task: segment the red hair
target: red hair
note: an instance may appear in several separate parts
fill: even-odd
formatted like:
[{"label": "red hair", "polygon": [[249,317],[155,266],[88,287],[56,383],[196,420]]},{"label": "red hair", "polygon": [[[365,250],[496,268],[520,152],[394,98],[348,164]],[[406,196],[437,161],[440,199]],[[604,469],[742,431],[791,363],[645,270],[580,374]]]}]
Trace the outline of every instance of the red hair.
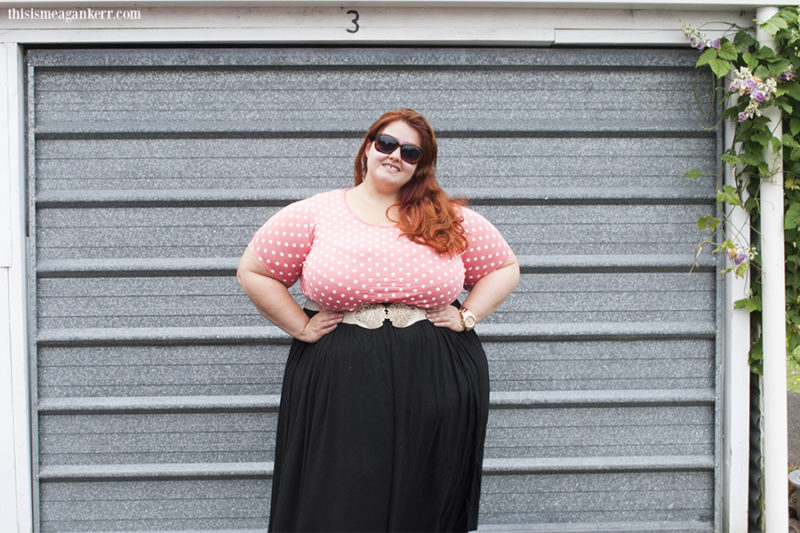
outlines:
[{"label": "red hair", "polygon": [[396,122],[403,122],[419,133],[421,147],[423,152],[412,178],[400,189],[398,207],[400,220],[397,222],[404,235],[414,242],[427,245],[439,252],[455,255],[467,250],[467,242],[461,222],[461,217],[454,206],[465,203],[449,198],[437,182],[435,176],[435,168],[437,157],[437,143],[433,129],[424,117],[411,109],[404,108],[385,113],[370,127],[355,158],[354,169],[354,181],[356,186],[362,183],[367,171],[367,160],[366,153],[377,134],[390,124]]}]

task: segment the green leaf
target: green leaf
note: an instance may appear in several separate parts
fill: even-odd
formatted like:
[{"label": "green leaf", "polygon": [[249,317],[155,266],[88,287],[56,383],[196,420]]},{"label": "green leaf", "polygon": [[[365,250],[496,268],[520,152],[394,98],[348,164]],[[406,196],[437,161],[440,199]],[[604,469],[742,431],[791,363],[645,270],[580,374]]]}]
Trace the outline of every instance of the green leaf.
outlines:
[{"label": "green leaf", "polygon": [[742,158],[736,154],[730,153],[725,153],[720,156],[722,160],[726,163],[730,165],[740,165],[744,162]]},{"label": "green leaf", "polygon": [[720,47],[717,52],[717,56],[722,59],[734,61],[738,58],[738,53],[734,45],[726,40],[723,40]]},{"label": "green leaf", "polygon": [[742,157],[747,165],[758,166],[764,163],[763,154],[759,152],[748,151],[742,154]]},{"label": "green leaf", "polygon": [[796,118],[791,118],[789,122],[791,134],[796,137],[800,131],[800,119]]},{"label": "green leaf", "polygon": [[764,59],[771,67],[777,65],[784,63],[788,66],[790,61],[782,54],[775,54],[771,56]]},{"label": "green leaf", "polygon": [[787,83],[782,86],[783,91],[795,100],[800,102],[800,84],[796,81],[792,81]]},{"label": "green leaf", "polygon": [[751,339],[751,348],[749,354],[749,362],[752,371],[760,375],[763,375],[763,348],[759,338]]},{"label": "green leaf", "polygon": [[793,109],[792,105],[784,99],[777,100],[776,98],[775,103],[775,105],[779,107],[781,109],[788,115],[792,114],[792,109]]},{"label": "green leaf", "polygon": [[782,143],[781,140],[774,136],[773,135],[770,139],[770,143],[772,150],[772,152],[776,154],[780,151],[782,147]]},{"label": "green leaf", "polygon": [[709,231],[713,233],[721,223],[721,219],[718,218],[712,215],[706,215],[699,218],[697,222],[697,229],[702,230],[707,228]]},{"label": "green leaf", "polygon": [[778,61],[769,61],[769,71],[772,77],[778,77],[782,73],[790,68],[791,64],[787,59],[782,58],[778,58]]},{"label": "green leaf", "polygon": [[757,132],[750,136],[750,140],[751,140],[759,144],[763,147],[766,147],[773,135],[768,131],[761,131],[757,131]]},{"label": "green leaf", "polygon": [[[741,122],[736,129],[735,141],[738,142],[742,141],[749,137],[750,134],[753,129],[754,121],[752,120]],[[740,110],[745,108],[744,102],[741,102],[739,106]]]},{"label": "green leaf", "polygon": [[735,187],[728,185],[724,185],[722,190],[718,190],[717,193],[716,203],[720,203],[724,202],[730,204],[730,205],[741,206],[742,203],[737,190]]},{"label": "green leaf", "polygon": [[800,345],[798,345],[791,350],[788,355],[796,364],[800,364]]},{"label": "green leaf", "polygon": [[776,154],[781,151],[781,146],[782,148],[783,144],[779,138],[775,137],[771,137],[769,141],[769,143],[772,148],[772,154]]},{"label": "green leaf", "polygon": [[712,59],[709,61],[709,65],[715,75],[719,78],[723,77],[731,70],[732,66],[730,62],[722,59]]},{"label": "green leaf", "polygon": [[789,28],[786,22],[783,18],[781,18],[777,12],[776,14],[762,24],[761,25],[762,29],[769,34],[773,36],[780,30]]},{"label": "green leaf", "polygon": [[741,49],[747,47],[753,46],[758,44],[758,41],[750,34],[743,30],[738,32],[734,37],[734,44],[737,48]]},{"label": "green leaf", "polygon": [[742,58],[748,68],[752,71],[758,64],[758,60],[753,54],[747,53],[742,54]]},{"label": "green leaf", "polygon": [[784,225],[784,229],[788,230],[793,229],[800,228],[800,203],[792,203],[785,214]]},{"label": "green leaf", "polygon": [[702,176],[702,171],[700,170],[694,169],[696,170],[692,170],[685,173],[684,177],[690,178],[692,179],[696,179]]},{"label": "green leaf", "polygon": [[733,120],[737,119],[738,113],[738,109],[735,107],[729,107],[723,111],[721,118],[724,120]]},{"label": "green leaf", "polygon": [[758,311],[762,311],[761,303],[761,299],[756,297],[752,297],[754,298],[741,299],[734,302],[734,309],[745,309],[749,312]]},{"label": "green leaf", "polygon": [[767,46],[762,46],[754,53],[755,57],[761,60],[766,60],[770,58],[775,56],[775,53],[773,49]]},{"label": "green leaf", "polygon": [[781,17],[788,21],[795,21],[798,16],[797,8],[794,7],[790,8],[782,8],[778,13]]},{"label": "green leaf", "polygon": [[762,65],[758,65],[753,72],[754,75],[760,78],[764,79],[768,78],[770,74],[768,69],[766,66]]},{"label": "green leaf", "polygon": [[737,266],[735,270],[735,273],[736,277],[740,278],[744,278],[745,275],[749,267],[748,262],[743,262]]},{"label": "green leaf", "polygon": [[793,148],[800,148],[800,143],[798,143],[796,139],[791,135],[787,133],[784,133],[782,137],[783,144],[786,146]]},{"label": "green leaf", "polygon": [[716,49],[712,48],[707,48],[699,57],[696,62],[696,68],[707,64],[713,59],[717,59],[717,53]]}]

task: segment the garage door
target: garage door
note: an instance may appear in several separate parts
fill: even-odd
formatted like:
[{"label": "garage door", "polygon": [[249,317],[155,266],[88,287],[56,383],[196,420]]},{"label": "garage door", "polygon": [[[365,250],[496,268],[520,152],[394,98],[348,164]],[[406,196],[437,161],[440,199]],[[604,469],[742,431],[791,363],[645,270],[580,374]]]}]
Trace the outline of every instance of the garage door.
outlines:
[{"label": "garage door", "polygon": [[719,528],[718,275],[710,259],[689,274],[697,234],[694,221],[713,207],[714,180],[682,178],[687,169],[717,172],[718,138],[702,127],[710,100],[710,79],[696,74],[693,51],[661,49],[237,49],[37,49],[27,51],[27,83],[32,382],[36,523],[39,531],[263,531],[267,523],[277,410],[287,337],[260,318],[233,278],[238,256],[261,223],[281,206],[314,193],[352,184],[352,160],[365,128],[386,110],[409,105],[429,117],[440,138],[439,179],[449,192],[468,195],[471,205],[498,225],[521,259],[521,286],[480,329],[490,361],[492,388],[480,524],[486,530],[564,531],[712,531]]}]

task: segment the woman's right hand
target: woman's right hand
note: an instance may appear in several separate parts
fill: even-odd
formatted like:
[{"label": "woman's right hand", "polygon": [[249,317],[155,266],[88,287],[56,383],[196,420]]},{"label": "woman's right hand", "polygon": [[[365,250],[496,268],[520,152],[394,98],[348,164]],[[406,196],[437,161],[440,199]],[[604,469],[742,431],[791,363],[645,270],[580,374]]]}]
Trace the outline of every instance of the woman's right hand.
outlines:
[{"label": "woman's right hand", "polygon": [[343,313],[322,309],[309,320],[308,316],[294,300],[286,286],[273,274],[264,267],[250,250],[246,249],[242,256],[237,272],[237,279],[247,295],[262,315],[291,336],[299,340],[310,343],[316,342],[324,335],[332,331],[343,318]]},{"label": "woman's right hand", "polygon": [[295,338],[306,343],[314,343],[327,334],[334,330],[343,318],[343,313],[322,308],[306,323],[303,329]]}]

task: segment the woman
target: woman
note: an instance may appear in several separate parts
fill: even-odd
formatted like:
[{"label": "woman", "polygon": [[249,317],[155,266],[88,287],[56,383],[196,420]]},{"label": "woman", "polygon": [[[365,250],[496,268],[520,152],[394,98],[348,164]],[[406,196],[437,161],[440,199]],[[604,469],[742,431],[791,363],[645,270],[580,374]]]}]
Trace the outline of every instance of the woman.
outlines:
[{"label": "woman", "polygon": [[[355,187],[316,195],[283,208],[257,232],[240,261],[237,279],[263,316],[294,337],[284,375],[278,424],[270,522],[270,531],[465,531],[477,528],[481,466],[489,397],[487,361],[473,327],[497,308],[519,281],[519,266],[512,251],[494,227],[480,215],[448,199],[435,180],[437,145],[433,130],[422,116],[408,108],[386,113],[368,130],[355,160]],[[287,290],[299,277],[306,300],[305,311],[296,304]],[[460,309],[454,301],[463,287],[471,290]]]}]

